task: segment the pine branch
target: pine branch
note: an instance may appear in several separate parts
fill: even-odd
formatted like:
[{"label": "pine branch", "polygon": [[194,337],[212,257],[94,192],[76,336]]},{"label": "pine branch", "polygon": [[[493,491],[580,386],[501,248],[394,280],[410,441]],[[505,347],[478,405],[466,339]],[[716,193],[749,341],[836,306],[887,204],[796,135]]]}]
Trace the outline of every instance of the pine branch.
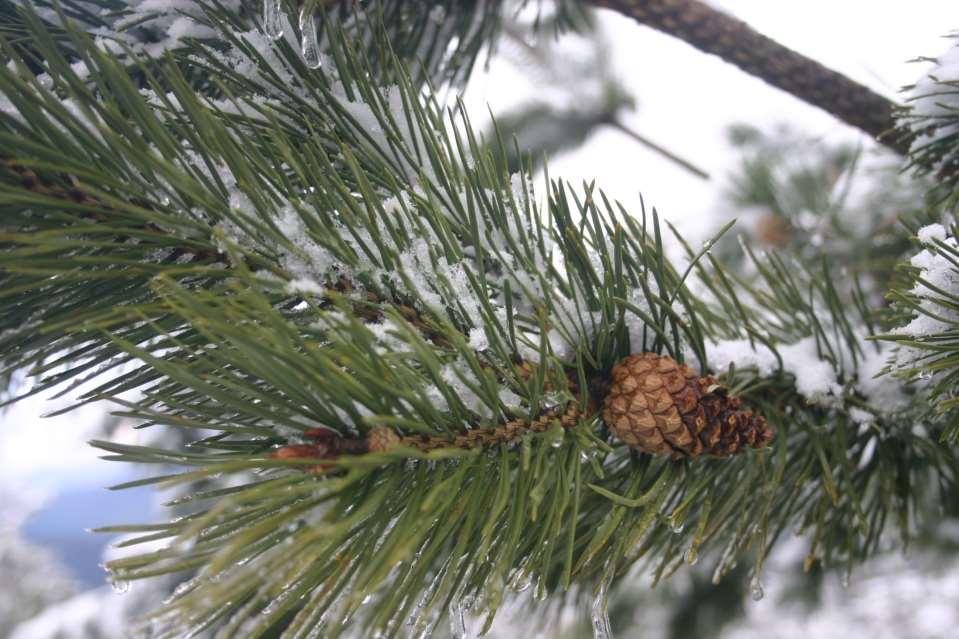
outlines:
[{"label": "pine branch", "polygon": [[706,171],[700,168],[690,161],[682,157],[627,126],[617,119],[606,122],[611,126],[622,133],[697,177],[704,180],[709,180],[710,176]]},{"label": "pine branch", "polygon": [[593,5],[614,10],[641,23],[680,39],[702,51],[713,54],[768,83],[828,112],[842,121],[863,131],[886,146],[903,155],[908,154],[909,142],[892,134],[895,124],[894,115],[897,105],[867,88],[811,59],[780,44],[754,30],[745,23],[698,0],[587,0]]},{"label": "pine branch", "polygon": [[[33,365],[42,382],[97,376],[99,385],[80,399],[114,401],[141,424],[202,433],[192,445],[96,443],[114,460],[187,467],[143,481],[167,487],[222,475],[229,487],[183,495],[197,510],[167,523],[122,527],[142,534],[127,545],[165,539],[166,547],[109,563],[119,580],[178,574],[190,577],[158,612],[157,636],[174,638],[212,628],[221,636],[401,635],[411,617],[417,631],[432,627],[451,607],[473,600],[491,622],[509,584],[535,577],[537,594],[571,592],[581,597],[641,563],[659,580],[714,550],[717,580],[750,555],[755,576],[776,539],[797,526],[810,534],[810,561],[851,563],[875,552],[891,523],[908,539],[912,518],[926,514],[935,486],[955,486],[956,453],[914,429],[915,401],[887,412],[866,376],[881,348],[862,344],[868,309],[852,302],[853,287],[822,267],[749,253],[756,277],[748,282],[702,251],[689,250],[684,271],[669,264],[657,215],[630,215],[593,188],[548,181],[544,207],[534,195],[528,174],[510,176],[503,147],[479,141],[462,109],[443,109],[390,54],[367,59],[363,52],[390,50],[383,33],[366,48],[329,24],[330,65],[309,69],[294,42],[236,29],[222,7],[207,7],[210,21],[222,27],[219,42],[131,70],[128,52],[115,52],[67,24],[64,43],[26,8],[27,30],[50,71],[43,79],[28,71],[22,54],[0,69],[0,92],[12,106],[0,114],[0,139],[8,156],[46,176],[77,175],[110,213],[110,220],[77,220],[81,205],[34,188],[13,171],[0,173],[0,208],[12,231],[0,234],[0,347],[14,365]],[[626,445],[626,437],[653,438],[640,420],[619,439],[600,411],[570,412],[561,428],[542,420],[576,410],[570,376],[584,389],[607,378],[628,353],[653,352],[711,371],[778,433],[772,445],[724,459],[669,460]],[[471,444],[469,433],[496,434],[491,447],[374,450],[331,458],[294,454],[336,436],[357,440],[382,428],[410,441]],[[183,241],[228,255],[227,266],[166,265],[165,253]],[[679,404],[651,374],[637,403]],[[221,89],[214,100],[187,80],[213,76]],[[352,287],[330,292],[324,284],[345,273]],[[123,376],[115,373],[118,357],[139,366]],[[380,86],[383,59],[398,86]],[[73,56],[85,60],[89,79],[79,78]],[[673,433],[666,409],[655,427]],[[523,360],[537,365],[531,375],[516,370]],[[28,340],[20,335],[25,317],[33,323]],[[864,429],[855,407],[878,426]],[[145,221],[166,232],[144,233]]]}]

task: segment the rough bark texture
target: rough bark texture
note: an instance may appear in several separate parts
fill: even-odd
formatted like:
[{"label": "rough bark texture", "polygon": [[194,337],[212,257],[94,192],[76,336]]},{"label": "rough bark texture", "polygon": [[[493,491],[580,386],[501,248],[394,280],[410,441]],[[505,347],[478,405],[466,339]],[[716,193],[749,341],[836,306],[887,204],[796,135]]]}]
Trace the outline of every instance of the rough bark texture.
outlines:
[{"label": "rough bark texture", "polygon": [[908,142],[891,133],[895,123],[893,115],[896,104],[846,77],[776,42],[752,29],[746,23],[696,0],[588,0],[595,6],[612,9],[641,23],[678,38],[702,51],[713,54],[768,83],[828,112],[843,121],[862,130],[888,147],[904,155],[908,152]]}]

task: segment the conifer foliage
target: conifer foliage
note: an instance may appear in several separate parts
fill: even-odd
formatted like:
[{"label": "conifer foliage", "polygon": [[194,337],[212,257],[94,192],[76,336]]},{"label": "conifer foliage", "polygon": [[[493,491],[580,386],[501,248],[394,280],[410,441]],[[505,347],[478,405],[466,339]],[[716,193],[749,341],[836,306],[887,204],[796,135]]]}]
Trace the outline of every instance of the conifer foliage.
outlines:
[{"label": "conifer foliage", "polygon": [[[955,490],[957,458],[942,436],[948,420],[926,411],[930,380],[876,376],[896,354],[894,343],[867,339],[902,321],[823,260],[745,250],[751,276],[712,257],[712,240],[674,266],[665,255],[665,230],[655,212],[624,210],[591,184],[576,187],[548,177],[535,186],[529,167],[510,174],[510,141],[481,138],[445,89],[465,80],[479,53],[493,43],[503,8],[496,2],[144,2],[64,0],[3,5],[0,80],[0,347],[5,374],[30,377],[17,396],[59,388],[85,402],[105,401],[146,428],[186,431],[191,443],[167,448],[94,441],[111,459],[164,468],[158,476],[131,483],[183,488],[217,477],[216,487],[183,491],[189,515],[167,521],[105,527],[151,549],[107,565],[115,582],[178,574],[183,583],[143,624],[157,638],[206,631],[222,637],[402,636],[427,634],[449,618],[457,634],[465,611],[492,621],[503,601],[532,582],[535,596],[595,604],[597,637],[606,631],[604,599],[609,588],[636,569],[664,578],[703,557],[714,564],[716,582],[739,561],[748,564],[757,589],[765,556],[780,537],[797,531],[809,541],[809,562],[852,567],[894,535],[907,544],[918,520],[936,515],[934,505]],[[618,363],[631,354],[683,374],[662,388],[687,430],[622,431],[619,401],[626,391]],[[585,6],[568,1],[545,5],[561,30],[575,28]],[[943,228],[919,236],[955,267],[955,247]],[[936,280],[937,301],[954,310],[956,292]],[[955,355],[942,356],[936,374],[956,375]],[[670,449],[650,450],[656,434]]]}]

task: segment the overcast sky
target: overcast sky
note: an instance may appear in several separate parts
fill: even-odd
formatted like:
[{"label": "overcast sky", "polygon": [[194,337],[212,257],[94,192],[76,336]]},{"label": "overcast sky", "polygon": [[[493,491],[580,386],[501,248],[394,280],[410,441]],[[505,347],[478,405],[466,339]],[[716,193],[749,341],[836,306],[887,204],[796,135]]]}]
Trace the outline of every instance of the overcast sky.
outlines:
[{"label": "overcast sky", "polygon": [[[708,183],[695,179],[611,129],[599,132],[578,152],[552,159],[550,173],[578,182],[591,179],[631,210],[638,210],[638,193],[693,238],[708,231],[717,193],[730,158],[723,131],[727,124],[741,120],[761,127],[786,121],[813,135],[831,139],[853,139],[859,134],[828,116],[708,55],[613,13],[603,12],[601,25],[613,43],[615,72],[626,81],[639,100],[639,107],[627,124],[707,169],[715,177]],[[951,0],[914,0],[909,3],[861,0],[805,0],[801,1],[733,0],[713,3],[725,7],[767,35],[893,98],[899,86],[914,81],[922,67],[905,61],[918,55],[937,55],[947,46],[941,36],[959,25],[959,4]],[[31,400],[7,410],[0,419],[0,481],[43,478],[49,485],[105,482],[119,471],[116,464],[100,461],[85,440],[95,435],[101,412],[96,407],[53,419],[39,420],[36,415],[52,408]],[[500,114],[529,95],[529,82],[504,63],[494,63],[489,74],[476,75],[465,99],[475,122],[484,122],[487,105]],[[122,434],[127,442],[136,442],[137,433]]]},{"label": "overcast sky", "polygon": [[[576,183],[592,180],[632,211],[638,210],[638,194],[695,239],[705,239],[710,214],[716,206],[716,189],[722,184],[731,156],[723,134],[727,124],[743,121],[762,128],[786,121],[812,136],[833,140],[864,138],[857,130],[718,59],[611,11],[601,11],[601,25],[612,44],[614,70],[638,99],[639,107],[627,120],[629,126],[705,168],[714,178],[708,183],[695,178],[612,129],[601,130],[579,151],[550,160],[550,173]],[[918,0],[907,3],[884,0],[777,0],[715,0],[711,3],[732,12],[762,33],[894,99],[900,87],[915,81],[924,66],[906,61],[921,55],[936,56],[949,45],[943,36],[959,26],[959,4],[951,0]],[[474,78],[466,95],[474,122],[483,117],[485,101],[491,104],[493,113],[503,112],[532,93],[527,82],[518,81],[507,63],[494,64],[489,75]]]}]

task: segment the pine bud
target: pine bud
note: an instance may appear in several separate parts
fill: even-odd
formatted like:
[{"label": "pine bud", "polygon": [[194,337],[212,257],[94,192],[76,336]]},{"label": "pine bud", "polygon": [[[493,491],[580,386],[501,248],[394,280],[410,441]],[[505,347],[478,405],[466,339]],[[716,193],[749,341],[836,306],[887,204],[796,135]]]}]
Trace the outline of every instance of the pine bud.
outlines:
[{"label": "pine bud", "polygon": [[379,426],[372,429],[367,435],[366,439],[368,451],[373,453],[380,452],[385,452],[401,444],[401,439],[391,427]]}]

